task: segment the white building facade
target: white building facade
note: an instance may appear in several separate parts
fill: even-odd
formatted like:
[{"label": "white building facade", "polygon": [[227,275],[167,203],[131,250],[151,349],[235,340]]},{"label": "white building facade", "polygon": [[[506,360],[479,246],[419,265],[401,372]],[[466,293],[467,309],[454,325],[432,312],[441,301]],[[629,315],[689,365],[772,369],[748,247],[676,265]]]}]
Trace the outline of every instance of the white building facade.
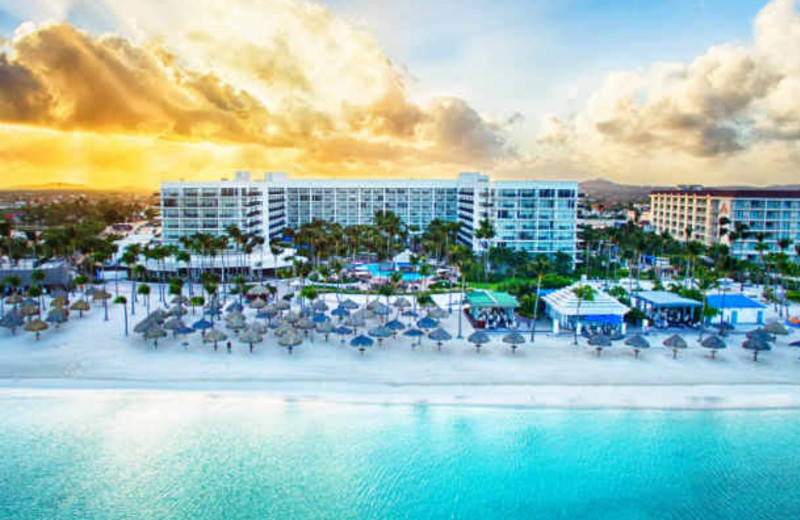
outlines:
[{"label": "white building facade", "polygon": [[343,226],[373,223],[376,211],[390,211],[398,215],[412,233],[421,233],[435,219],[460,223],[459,240],[478,251],[485,245],[474,237],[481,220],[487,218],[492,222],[496,235],[491,245],[547,254],[564,253],[575,258],[577,182],[564,181],[491,181],[489,176],[476,173],[463,173],[455,180],[368,179],[290,179],[285,173],[266,173],[263,179],[251,180],[247,172],[238,172],[234,179],[215,182],[165,182],[161,188],[162,234],[164,241],[174,244],[182,236],[203,232],[221,236],[229,225],[235,224],[246,233],[255,233],[271,240],[280,236],[285,227],[296,228],[315,219],[338,223]]},{"label": "white building facade", "polygon": [[[767,252],[780,252],[779,241],[787,238],[792,245],[784,252],[790,256],[795,255],[794,244],[800,244],[800,191],[794,190],[710,189],[693,186],[655,191],[650,194],[650,218],[654,231],[660,233],[667,232],[679,241],[696,240],[708,246],[719,243],[728,245],[735,256],[755,260],[759,255],[756,246],[759,234],[763,232],[765,244],[770,248]],[[746,225],[749,236],[731,243],[730,235],[723,230],[734,231],[738,223]],[[724,226],[725,218],[729,223]]]}]

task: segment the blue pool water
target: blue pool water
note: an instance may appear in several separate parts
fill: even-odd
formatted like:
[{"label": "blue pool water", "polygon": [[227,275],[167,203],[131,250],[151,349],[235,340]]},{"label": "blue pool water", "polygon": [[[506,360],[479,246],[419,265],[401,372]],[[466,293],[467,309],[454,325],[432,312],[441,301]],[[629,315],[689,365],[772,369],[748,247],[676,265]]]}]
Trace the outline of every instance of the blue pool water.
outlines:
[{"label": "blue pool water", "polygon": [[[373,277],[381,277],[390,278],[394,270],[391,269],[391,264],[367,263],[369,264],[363,264]],[[424,278],[417,273],[409,272],[402,272],[402,279],[405,281],[417,281]]]},{"label": "blue pool water", "polygon": [[776,411],[712,412],[645,411],[551,411],[413,406],[338,405],[265,401],[246,396],[187,394],[99,394],[88,397],[1,397],[0,404],[0,515],[3,520],[57,519],[191,519],[195,520],[240,519],[518,519],[800,519],[800,413]]}]

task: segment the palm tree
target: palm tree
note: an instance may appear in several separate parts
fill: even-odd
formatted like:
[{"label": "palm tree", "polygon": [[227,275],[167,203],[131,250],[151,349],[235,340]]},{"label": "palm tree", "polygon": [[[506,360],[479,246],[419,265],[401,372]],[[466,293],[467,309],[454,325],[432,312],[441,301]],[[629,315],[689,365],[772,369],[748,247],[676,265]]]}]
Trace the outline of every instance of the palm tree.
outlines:
[{"label": "palm tree", "polygon": [[[749,230],[749,226],[741,222],[736,222],[734,226],[734,230],[728,233],[729,240],[735,257],[736,255],[736,244],[746,240],[751,234]],[[740,262],[740,268],[739,272],[740,282],[740,290],[744,291],[744,274],[741,268],[744,264]]]},{"label": "palm tree", "polygon": [[537,254],[530,266],[531,270],[537,277],[537,286],[533,311],[533,319],[531,329],[531,342],[535,342],[535,336],[536,322],[538,318],[539,298],[541,290],[541,286],[544,275],[552,269],[552,263],[546,255],[541,254]]},{"label": "palm tree", "polygon": [[36,269],[31,272],[31,281],[39,288],[40,295],[38,304],[40,309],[43,309],[42,301],[41,297],[42,289],[42,285],[45,279],[46,279],[46,275],[44,271],[40,269]]},{"label": "palm tree", "polygon": [[595,289],[588,285],[578,285],[571,290],[578,300],[576,320],[574,328],[574,345],[578,344],[577,338],[578,330],[578,326],[580,322],[581,310],[582,302],[587,301],[593,301],[595,296]]},{"label": "palm tree", "polygon": [[491,222],[488,218],[484,218],[480,222],[478,229],[475,232],[475,237],[482,242],[484,263],[484,279],[488,280],[488,254],[491,240],[495,237],[496,234]]},{"label": "palm tree", "polygon": [[316,287],[310,285],[302,287],[300,292],[301,302],[308,300],[311,305],[313,302],[318,296],[318,292]]},{"label": "palm tree", "polygon": [[124,310],[124,324],[125,336],[128,336],[128,317],[127,304],[127,300],[124,295],[119,295],[114,299],[113,303],[115,304],[122,305]]},{"label": "palm tree", "polygon": [[150,312],[150,300],[149,298],[151,290],[150,286],[145,283],[141,283],[137,290],[137,294],[141,295],[145,298],[146,306],[146,311],[149,316]]}]

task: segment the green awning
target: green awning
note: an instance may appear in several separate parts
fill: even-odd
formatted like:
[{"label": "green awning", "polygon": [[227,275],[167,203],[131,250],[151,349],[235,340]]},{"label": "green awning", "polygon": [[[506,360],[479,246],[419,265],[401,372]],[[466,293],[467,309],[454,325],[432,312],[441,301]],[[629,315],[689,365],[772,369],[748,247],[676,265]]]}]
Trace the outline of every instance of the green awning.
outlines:
[{"label": "green awning", "polygon": [[479,308],[518,308],[519,304],[515,297],[505,292],[489,291],[473,291],[466,294],[467,303],[472,307]]}]

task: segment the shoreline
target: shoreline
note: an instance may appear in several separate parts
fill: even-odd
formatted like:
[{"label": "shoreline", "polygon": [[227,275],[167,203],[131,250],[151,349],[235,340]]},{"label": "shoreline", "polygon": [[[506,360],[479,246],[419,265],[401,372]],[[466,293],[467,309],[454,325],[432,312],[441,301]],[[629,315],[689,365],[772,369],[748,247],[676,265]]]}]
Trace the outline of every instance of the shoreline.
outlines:
[{"label": "shoreline", "polygon": [[246,397],[286,403],[468,407],[478,408],[652,410],[785,410],[800,409],[800,384],[789,383],[685,384],[505,384],[369,383],[357,382],[252,380],[241,381],[201,380],[89,379],[27,378],[0,379],[0,399],[19,397],[56,397],[105,398],[122,395],[179,393],[196,397]]}]

